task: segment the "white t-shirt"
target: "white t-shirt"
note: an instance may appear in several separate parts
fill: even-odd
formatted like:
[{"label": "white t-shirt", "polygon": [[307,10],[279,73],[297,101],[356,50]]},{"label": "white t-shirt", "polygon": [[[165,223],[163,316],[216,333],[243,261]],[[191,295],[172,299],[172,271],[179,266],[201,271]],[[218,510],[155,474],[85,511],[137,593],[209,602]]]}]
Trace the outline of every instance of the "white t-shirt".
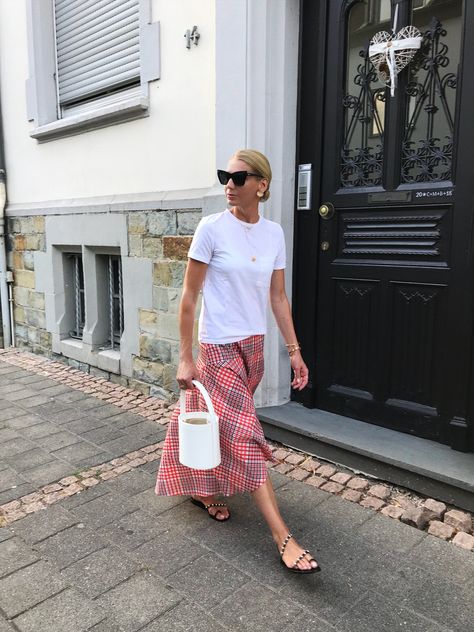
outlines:
[{"label": "white t-shirt", "polygon": [[239,220],[228,210],[202,218],[193,237],[188,257],[209,264],[202,290],[203,300],[199,321],[199,341],[204,343],[223,344],[232,343],[253,335],[266,334],[266,310],[272,273],[276,269],[284,269],[286,264],[286,254],[283,230],[279,224],[259,216],[258,222],[252,224]]}]

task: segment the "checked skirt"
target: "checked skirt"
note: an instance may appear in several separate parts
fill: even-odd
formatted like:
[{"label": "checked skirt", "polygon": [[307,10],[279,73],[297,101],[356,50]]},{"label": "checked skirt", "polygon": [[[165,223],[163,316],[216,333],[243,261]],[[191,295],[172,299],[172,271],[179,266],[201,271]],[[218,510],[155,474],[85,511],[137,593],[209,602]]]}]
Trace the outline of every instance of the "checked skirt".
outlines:
[{"label": "checked skirt", "polygon": [[[220,345],[214,344],[201,344],[197,365],[201,381],[209,393],[219,421],[221,453],[221,464],[212,470],[195,470],[179,464],[178,422],[179,406],[174,410],[165,441],[155,490],[158,495],[189,495],[208,496],[218,494],[229,496],[236,493],[253,491],[266,482],[266,460],[272,460],[272,453],[265,440],[262,428],[255,412],[253,395],[263,375],[264,364],[263,355],[264,335],[255,335],[234,343]],[[204,401],[197,390],[193,389],[186,392],[186,410],[206,410]]]}]

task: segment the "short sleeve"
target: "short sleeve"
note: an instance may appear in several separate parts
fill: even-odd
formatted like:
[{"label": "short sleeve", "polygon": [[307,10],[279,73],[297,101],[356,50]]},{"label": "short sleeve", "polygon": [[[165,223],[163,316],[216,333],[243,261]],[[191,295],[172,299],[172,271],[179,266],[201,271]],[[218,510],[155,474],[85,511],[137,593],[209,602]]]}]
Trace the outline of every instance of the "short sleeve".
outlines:
[{"label": "short sleeve", "polygon": [[279,232],[277,253],[274,264],[274,270],[283,269],[286,267],[286,247],[283,230],[279,227],[280,228]]},{"label": "short sleeve", "polygon": [[213,237],[209,223],[202,219],[198,225],[194,234],[188,254],[188,258],[190,258],[209,264],[212,257],[214,248]]}]

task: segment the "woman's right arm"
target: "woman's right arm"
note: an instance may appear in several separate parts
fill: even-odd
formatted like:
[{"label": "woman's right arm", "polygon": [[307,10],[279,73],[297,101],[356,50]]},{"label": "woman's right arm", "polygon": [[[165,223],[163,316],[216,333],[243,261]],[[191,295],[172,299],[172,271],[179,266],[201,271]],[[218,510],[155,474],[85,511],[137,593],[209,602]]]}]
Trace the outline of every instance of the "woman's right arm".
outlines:
[{"label": "woman's right arm", "polygon": [[180,303],[179,312],[180,346],[180,359],[177,374],[177,380],[180,388],[193,388],[192,379],[199,379],[199,374],[192,355],[194,322],[196,307],[200,291],[204,282],[208,264],[189,258],[183,285],[183,291]]}]

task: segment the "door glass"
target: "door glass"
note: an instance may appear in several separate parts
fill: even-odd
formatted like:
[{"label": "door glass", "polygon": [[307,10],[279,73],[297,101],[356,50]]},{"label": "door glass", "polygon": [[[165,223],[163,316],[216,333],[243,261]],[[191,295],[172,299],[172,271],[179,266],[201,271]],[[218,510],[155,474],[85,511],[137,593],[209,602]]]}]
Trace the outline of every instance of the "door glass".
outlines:
[{"label": "door glass", "polygon": [[407,100],[402,156],[402,169],[401,180],[406,183],[447,181],[452,180],[452,156],[455,104],[462,24],[462,0],[413,0],[411,23],[419,29],[423,36],[422,46],[410,65],[408,82],[406,90]]},{"label": "door glass", "polygon": [[343,100],[344,115],[343,138],[341,157],[341,186],[346,187],[363,187],[380,185],[382,180],[383,160],[383,142],[385,111],[385,85],[379,80],[376,72],[368,57],[368,48],[371,37],[379,30],[390,30],[391,4],[390,0],[364,0],[353,5],[349,12],[345,82],[345,92]]}]

